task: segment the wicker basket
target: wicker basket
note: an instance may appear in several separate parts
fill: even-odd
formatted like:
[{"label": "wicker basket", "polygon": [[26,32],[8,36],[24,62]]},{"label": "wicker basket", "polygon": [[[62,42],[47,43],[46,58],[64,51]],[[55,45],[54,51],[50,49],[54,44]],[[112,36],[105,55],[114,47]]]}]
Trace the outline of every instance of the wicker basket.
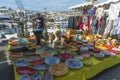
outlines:
[{"label": "wicker basket", "polygon": [[62,76],[68,73],[68,69],[65,64],[61,63],[62,64],[55,64],[50,67],[49,70],[50,73],[55,76]]}]

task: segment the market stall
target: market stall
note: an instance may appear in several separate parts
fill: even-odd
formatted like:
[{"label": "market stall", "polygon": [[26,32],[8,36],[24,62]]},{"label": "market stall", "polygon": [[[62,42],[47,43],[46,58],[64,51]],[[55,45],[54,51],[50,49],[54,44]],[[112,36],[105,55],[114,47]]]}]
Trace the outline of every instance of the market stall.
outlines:
[{"label": "market stall", "polygon": [[[34,43],[35,38],[34,37],[28,38],[26,40],[26,38],[15,40],[11,40],[13,41],[9,42],[9,46],[8,50],[10,51],[11,60],[13,61],[13,65],[14,69],[15,80],[24,80],[26,77],[30,80],[30,78],[34,80],[37,78],[40,80],[44,79],[46,80],[50,79],[51,80],[65,80],[69,78],[70,80],[74,80],[72,79],[76,78],[76,80],[85,80],[89,79],[93,77],[102,71],[115,65],[120,63],[120,57],[119,50],[120,52],[119,43],[116,39],[108,38],[104,39],[101,35],[95,35],[83,34],[84,38],[77,37],[73,39],[73,38],[68,42],[66,42],[66,40],[65,36],[63,36],[61,37],[63,41],[61,41],[61,47],[54,48],[46,44],[40,46],[36,46]],[[76,35],[75,32],[74,35]],[[75,36],[70,36],[73,37]]]}]

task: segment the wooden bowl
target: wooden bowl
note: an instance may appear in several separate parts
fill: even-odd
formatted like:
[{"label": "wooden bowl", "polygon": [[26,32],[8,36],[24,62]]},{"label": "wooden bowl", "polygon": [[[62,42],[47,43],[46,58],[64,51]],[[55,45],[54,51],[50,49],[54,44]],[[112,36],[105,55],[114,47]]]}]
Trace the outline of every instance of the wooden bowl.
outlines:
[{"label": "wooden bowl", "polygon": [[49,70],[50,73],[55,76],[62,76],[68,73],[68,69],[66,65],[63,63],[59,64],[55,64],[50,67]]}]

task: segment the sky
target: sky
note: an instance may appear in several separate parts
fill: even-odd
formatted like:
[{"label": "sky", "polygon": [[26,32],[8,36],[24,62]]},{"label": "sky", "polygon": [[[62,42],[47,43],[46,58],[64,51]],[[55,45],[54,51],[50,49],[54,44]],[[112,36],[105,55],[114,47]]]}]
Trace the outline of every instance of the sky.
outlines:
[{"label": "sky", "polygon": [[[69,9],[67,8],[75,5],[80,4],[87,2],[84,0],[21,0],[25,9],[30,10],[45,11],[45,7],[46,9],[46,11],[65,11]],[[13,9],[17,9],[17,6],[15,0],[0,0],[0,7],[7,6],[11,7]],[[102,2],[107,0],[98,0],[98,2]]]}]

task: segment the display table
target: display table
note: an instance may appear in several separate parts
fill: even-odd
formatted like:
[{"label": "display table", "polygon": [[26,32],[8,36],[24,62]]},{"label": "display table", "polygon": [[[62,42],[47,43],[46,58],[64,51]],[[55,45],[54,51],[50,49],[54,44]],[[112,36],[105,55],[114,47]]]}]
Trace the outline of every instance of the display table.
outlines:
[{"label": "display table", "polygon": [[[73,80],[85,80],[89,79],[93,77],[102,71],[115,65],[120,63],[120,53],[119,55],[112,57],[105,58],[104,60],[98,60],[93,57],[92,57],[88,59],[85,60],[88,61],[86,60],[90,61],[88,60],[92,61],[93,64],[90,66],[84,66],[83,68],[76,70],[71,70],[70,68],[68,74],[65,75],[60,77],[54,77],[54,80],[68,80],[66,79]],[[16,71],[16,67],[14,64],[13,68],[14,66],[14,70],[15,80],[19,80],[20,76]]]}]

